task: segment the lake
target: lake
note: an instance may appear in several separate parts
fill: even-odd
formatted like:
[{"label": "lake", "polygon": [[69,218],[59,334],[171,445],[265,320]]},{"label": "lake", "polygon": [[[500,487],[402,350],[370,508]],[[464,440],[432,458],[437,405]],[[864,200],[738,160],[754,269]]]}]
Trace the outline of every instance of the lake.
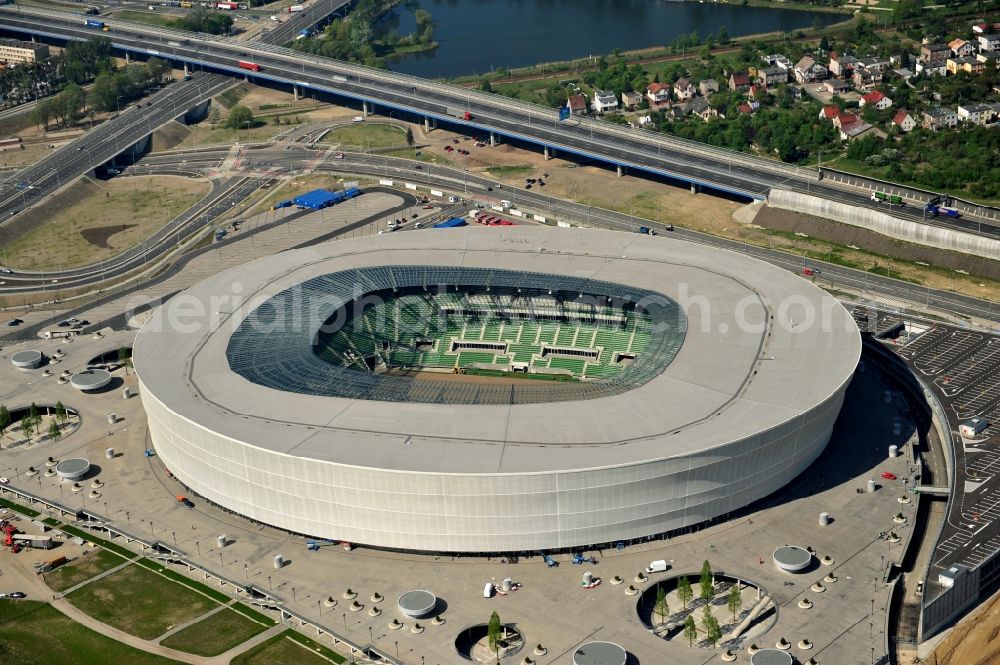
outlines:
[{"label": "lake", "polygon": [[[788,31],[842,21],[849,17],[840,14],[710,3],[669,2],[664,0],[422,0],[419,5],[431,13],[435,22],[434,38],[441,45],[435,51],[405,56],[388,64],[392,70],[428,78],[449,77],[488,72],[496,68],[521,66],[612,53],[615,49],[628,50],[666,45],[678,37],[696,31],[702,36],[716,33],[724,25],[731,37],[774,31]],[[395,29],[400,35],[412,32],[415,24],[412,11],[416,4],[397,8],[379,24],[379,32]]]}]

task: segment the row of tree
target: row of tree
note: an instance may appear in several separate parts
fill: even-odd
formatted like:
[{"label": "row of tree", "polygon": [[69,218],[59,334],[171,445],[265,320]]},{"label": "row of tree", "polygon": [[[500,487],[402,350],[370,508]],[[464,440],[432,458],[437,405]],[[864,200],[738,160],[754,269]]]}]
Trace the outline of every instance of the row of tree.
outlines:
[{"label": "row of tree", "polygon": [[[29,438],[36,433],[41,433],[43,418],[37,405],[33,402],[28,409],[28,413],[22,416],[20,420],[20,425],[22,433]],[[68,418],[67,412],[60,400],[54,407],[54,419],[50,421],[47,430],[48,437],[53,440],[59,440],[61,436],[60,424],[65,424]],[[10,412],[5,405],[0,404],[0,436],[5,435],[7,429],[12,423]]]},{"label": "row of tree", "polygon": [[145,95],[151,87],[159,85],[169,73],[170,65],[162,60],[152,57],[146,64],[133,63],[120,70],[99,71],[88,96],[76,82],[69,82],[57,95],[39,101],[31,113],[32,122],[44,128],[53,120],[64,126],[72,125],[83,117],[86,110],[92,117],[100,112],[109,112],[119,110],[121,106]]},{"label": "row of tree", "polygon": [[226,35],[230,34],[234,21],[232,16],[229,12],[209,11],[201,6],[186,13],[179,23],[179,28],[190,31],[219,35]]},{"label": "row of tree", "polygon": [[[722,637],[720,624],[711,613],[711,605],[707,603],[703,606],[702,624],[705,630],[707,640],[714,646]],[[704,560],[699,583],[699,598],[709,601],[715,597],[714,577],[709,561]],[[661,584],[657,588],[654,606],[654,613],[660,616],[661,624],[665,622],[670,610],[667,598],[666,588]],[[677,589],[678,599],[682,602],[684,611],[694,595],[690,579],[685,575],[678,580]],[[732,586],[727,597],[727,605],[735,620],[743,602],[739,584]],[[684,634],[689,640],[689,647],[698,636],[695,619],[690,613],[684,620]]]}]

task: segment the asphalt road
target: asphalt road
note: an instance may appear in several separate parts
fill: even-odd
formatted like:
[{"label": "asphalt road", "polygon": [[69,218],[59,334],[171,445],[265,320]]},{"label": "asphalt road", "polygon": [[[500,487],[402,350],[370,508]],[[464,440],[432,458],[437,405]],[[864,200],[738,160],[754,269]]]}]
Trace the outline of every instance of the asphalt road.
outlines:
[{"label": "asphalt road", "polygon": [[[383,107],[452,122],[474,133],[494,133],[608,163],[763,200],[774,186],[861,207],[874,207],[867,193],[818,181],[815,172],[642,130],[633,130],[582,117],[558,122],[557,111],[471,90],[305,54],[257,42],[233,43],[226,40],[110,20],[112,41],[121,50],[155,55],[228,73],[315,90],[379,104]],[[74,16],[31,8],[31,15],[5,7],[3,29],[12,33],[46,35],[62,39],[88,39],[95,33]],[[1000,238],[1000,228],[971,216],[954,220],[934,220],[934,224]],[[913,205],[891,211],[894,217],[924,223],[921,206]],[[247,72],[237,66],[240,60],[249,60],[261,66],[260,73]],[[457,117],[468,110],[474,118],[468,122]]]},{"label": "asphalt road", "polygon": [[[621,213],[595,208],[545,195],[538,191],[515,188],[484,177],[444,166],[415,163],[411,160],[380,156],[347,154],[344,159],[333,159],[316,165],[315,169],[348,175],[359,173],[437,187],[465,194],[466,198],[497,202],[505,198],[520,207],[555,214],[584,224],[633,232],[641,226],[657,228],[661,233],[750,255],[800,274],[807,261],[801,257],[781,251],[762,248],[685,229],[669,232],[664,225]],[[983,300],[876,275],[820,261],[809,260],[807,265],[822,272],[815,278],[822,283],[861,291],[874,300],[900,301],[1000,323],[1000,306]],[[296,145],[291,149],[277,149],[271,146],[250,150],[244,160],[249,166],[267,174],[247,177],[203,214],[190,221],[185,233],[210,222],[239,196],[247,196],[276,171],[298,170],[316,158],[317,152]],[[104,277],[126,274],[136,269],[141,261],[151,262],[174,247],[175,222],[134,254],[114,258],[114,274],[104,265]],[[180,152],[151,156],[134,169],[159,169],[192,168],[192,160],[201,160],[208,166],[223,160],[229,150],[202,150],[194,153]],[[79,268],[71,277],[51,272],[45,279],[59,279],[59,288],[92,284],[101,280],[100,266]],[[28,291],[42,290],[37,282],[24,286]],[[4,285],[0,292],[16,293],[15,287]]]},{"label": "asphalt road", "polygon": [[331,15],[346,9],[353,0],[317,0],[305,8],[302,12],[279,14],[284,21],[280,23],[274,23],[274,27],[261,34],[260,40],[265,43],[280,45],[294,40],[302,29],[312,30],[316,25],[324,21]]},{"label": "asphalt road", "polygon": [[5,222],[18,212],[29,207],[78,177],[108,162],[118,155],[128,151],[138,142],[161,125],[182,115],[197,104],[210,98],[235,84],[232,79],[217,74],[195,73],[190,80],[176,82],[138,104],[143,108],[129,107],[114,118],[96,126],[84,135],[56,151],[47,155],[38,162],[0,180],[0,223]]}]

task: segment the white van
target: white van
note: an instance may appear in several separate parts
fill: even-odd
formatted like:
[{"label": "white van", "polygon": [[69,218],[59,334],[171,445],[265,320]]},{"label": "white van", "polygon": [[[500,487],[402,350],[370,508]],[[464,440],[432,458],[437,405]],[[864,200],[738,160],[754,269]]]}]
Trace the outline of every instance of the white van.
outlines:
[{"label": "white van", "polygon": [[486,583],[484,590],[484,598],[492,598],[494,591],[494,585],[491,583]]},{"label": "white van", "polygon": [[352,122],[357,123],[361,123],[365,121],[365,118],[362,116],[357,116],[353,118]]}]

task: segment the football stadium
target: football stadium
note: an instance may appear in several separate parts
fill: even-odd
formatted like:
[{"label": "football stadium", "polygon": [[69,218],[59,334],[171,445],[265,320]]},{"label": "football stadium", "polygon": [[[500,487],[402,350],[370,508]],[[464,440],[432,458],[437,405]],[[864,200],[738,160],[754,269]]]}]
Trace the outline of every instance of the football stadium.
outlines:
[{"label": "football stadium", "polygon": [[382,548],[429,552],[508,553],[599,546],[665,536],[724,517],[782,488],[816,459],[827,443],[861,352],[860,334],[846,310],[829,295],[792,273],[753,258],[674,239],[606,231],[537,227],[467,228],[360,237],[280,253],[216,275],[172,298],[152,316],[137,336],[133,355],[153,445],[167,467],[193,492],[246,517],[304,535]]}]

